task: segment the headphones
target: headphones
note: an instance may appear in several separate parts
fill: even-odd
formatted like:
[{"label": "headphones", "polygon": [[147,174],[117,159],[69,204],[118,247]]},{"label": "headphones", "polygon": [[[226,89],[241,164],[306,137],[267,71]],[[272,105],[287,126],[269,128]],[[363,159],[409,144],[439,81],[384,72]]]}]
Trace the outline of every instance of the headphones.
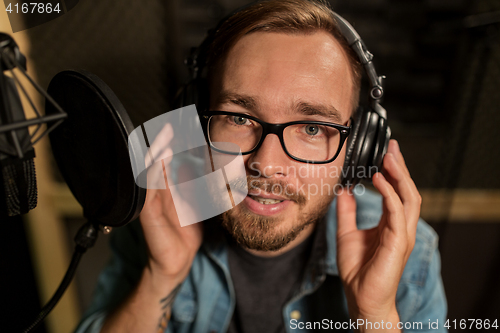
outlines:
[{"label": "headphones", "polygon": [[[373,56],[367,49],[360,36],[346,20],[334,12],[334,17],[343,36],[356,54],[366,73],[370,84],[369,93],[369,107],[358,107],[352,118],[351,132],[347,142],[346,153],[341,178],[341,185],[351,187],[357,184],[362,179],[371,180],[372,176],[381,169],[383,158],[387,150],[391,135],[391,131],[387,124],[387,111],[380,105],[384,92],[382,81],[386,77],[377,75],[372,61]],[[180,89],[176,103],[177,108],[193,104],[197,105],[206,105],[208,94],[208,84],[201,74],[205,65],[208,47],[213,41],[215,34],[223,24],[232,16],[257,3],[253,2],[234,11],[222,19],[215,28],[208,31],[208,35],[199,46],[191,49],[191,53],[185,60],[185,64],[188,68],[190,73],[190,81]]]}]

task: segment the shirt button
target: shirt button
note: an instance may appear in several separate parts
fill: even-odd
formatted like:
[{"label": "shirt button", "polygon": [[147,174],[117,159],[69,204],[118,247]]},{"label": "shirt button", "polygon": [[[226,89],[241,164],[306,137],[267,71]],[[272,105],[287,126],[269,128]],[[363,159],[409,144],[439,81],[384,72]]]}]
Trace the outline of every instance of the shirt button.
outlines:
[{"label": "shirt button", "polygon": [[290,314],[290,316],[291,318],[296,320],[300,319],[301,315],[300,311],[296,310],[293,310]]}]

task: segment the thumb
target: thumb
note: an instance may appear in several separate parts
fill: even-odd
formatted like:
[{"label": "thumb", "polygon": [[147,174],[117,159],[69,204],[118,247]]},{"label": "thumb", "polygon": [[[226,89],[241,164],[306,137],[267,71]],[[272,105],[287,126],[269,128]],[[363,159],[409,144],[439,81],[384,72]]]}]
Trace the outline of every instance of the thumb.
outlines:
[{"label": "thumb", "polygon": [[356,219],[356,202],[354,196],[346,190],[337,196],[337,238],[339,239],[346,234],[357,230]]}]

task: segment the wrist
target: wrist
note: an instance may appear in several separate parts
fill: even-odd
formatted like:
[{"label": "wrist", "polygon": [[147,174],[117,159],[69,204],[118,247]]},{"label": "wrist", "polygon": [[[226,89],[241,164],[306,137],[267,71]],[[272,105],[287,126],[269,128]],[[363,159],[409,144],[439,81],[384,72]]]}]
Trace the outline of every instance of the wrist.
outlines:
[{"label": "wrist", "polygon": [[149,294],[161,295],[168,294],[172,290],[182,283],[186,279],[187,274],[178,273],[178,274],[165,273],[157,269],[152,268],[150,265],[146,265],[142,273],[141,280],[140,278],[139,288],[143,291]]},{"label": "wrist", "polygon": [[401,328],[398,328],[400,320],[395,304],[387,309],[379,309],[375,312],[350,311],[352,320],[357,322],[357,328],[356,332],[364,333],[373,332],[401,332]]},{"label": "wrist", "polygon": [[[160,283],[171,282],[175,282],[179,283],[183,281],[189,273],[191,266],[186,264],[175,266],[177,265],[170,265],[166,267],[151,259],[150,258],[144,269],[143,275],[146,274],[145,277],[151,278],[153,282]],[[193,261],[191,259],[190,263]]]}]

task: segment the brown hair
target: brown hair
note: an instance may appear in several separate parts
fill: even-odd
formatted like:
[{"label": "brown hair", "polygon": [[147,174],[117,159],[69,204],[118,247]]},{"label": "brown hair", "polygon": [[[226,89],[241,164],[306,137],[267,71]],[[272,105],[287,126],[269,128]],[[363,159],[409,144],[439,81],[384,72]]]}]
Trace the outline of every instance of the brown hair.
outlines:
[{"label": "brown hair", "polygon": [[211,77],[211,71],[223,61],[236,42],[245,35],[258,31],[271,32],[279,32],[291,34],[300,33],[308,34],[320,30],[330,33],[340,44],[346,53],[351,65],[353,92],[352,103],[354,111],[359,103],[359,94],[361,82],[361,74],[362,68],[357,56],[342,35],[335,19],[331,8],[324,1],[318,0],[269,0],[256,3],[236,13],[223,22],[214,34],[212,43],[208,46],[207,61],[208,76]]}]

